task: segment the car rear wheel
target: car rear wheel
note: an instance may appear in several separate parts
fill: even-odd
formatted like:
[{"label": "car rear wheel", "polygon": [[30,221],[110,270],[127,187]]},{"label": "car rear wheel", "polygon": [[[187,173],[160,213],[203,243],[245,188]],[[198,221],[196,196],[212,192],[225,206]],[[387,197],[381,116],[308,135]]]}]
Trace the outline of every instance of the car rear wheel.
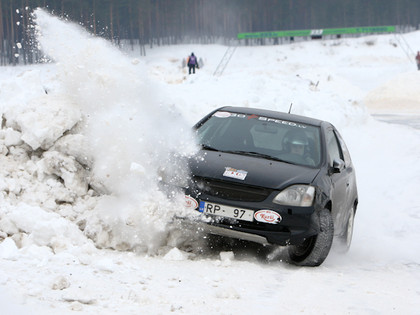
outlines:
[{"label": "car rear wheel", "polygon": [[320,229],[318,234],[307,239],[302,243],[298,245],[291,245],[288,247],[288,251],[290,262],[296,265],[303,266],[317,266],[321,265],[328,255],[332,245],[334,230],[333,219],[331,213],[328,209],[323,209],[318,213],[319,225]]}]

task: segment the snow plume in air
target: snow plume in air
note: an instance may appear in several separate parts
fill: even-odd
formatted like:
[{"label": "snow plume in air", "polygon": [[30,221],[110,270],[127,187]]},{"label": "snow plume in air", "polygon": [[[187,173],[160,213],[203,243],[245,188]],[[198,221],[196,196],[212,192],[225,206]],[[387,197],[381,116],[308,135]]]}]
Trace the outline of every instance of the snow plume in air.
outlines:
[{"label": "snow plume in air", "polygon": [[110,43],[88,33],[79,25],[58,19],[41,9],[36,9],[35,14],[37,40],[43,52],[56,63],[59,86],[48,94],[58,93],[62,94],[80,107],[82,118],[78,126],[88,145],[90,174],[90,186],[103,195],[92,213],[85,214],[86,225],[83,231],[96,242],[97,246],[124,249],[132,249],[153,251],[165,241],[166,225],[173,215],[184,209],[177,204],[169,201],[158,189],[159,171],[172,152],[193,152],[195,148],[190,129],[174,106],[160,104],[157,98],[158,92],[148,80],[145,69],[141,63],[133,62]]}]

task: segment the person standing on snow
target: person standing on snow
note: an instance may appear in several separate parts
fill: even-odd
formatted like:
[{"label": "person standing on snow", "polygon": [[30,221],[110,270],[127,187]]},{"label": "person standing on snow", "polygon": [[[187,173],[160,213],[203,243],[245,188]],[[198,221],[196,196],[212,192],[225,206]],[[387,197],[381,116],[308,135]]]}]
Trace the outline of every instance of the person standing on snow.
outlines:
[{"label": "person standing on snow", "polygon": [[191,69],[195,75],[195,68],[199,69],[199,67],[198,63],[197,58],[194,54],[195,53],[191,53],[191,54],[187,59],[187,64],[189,68],[189,74],[191,74]]},{"label": "person standing on snow", "polygon": [[415,57],[417,65],[418,70],[420,70],[420,51],[418,51],[416,57]]}]

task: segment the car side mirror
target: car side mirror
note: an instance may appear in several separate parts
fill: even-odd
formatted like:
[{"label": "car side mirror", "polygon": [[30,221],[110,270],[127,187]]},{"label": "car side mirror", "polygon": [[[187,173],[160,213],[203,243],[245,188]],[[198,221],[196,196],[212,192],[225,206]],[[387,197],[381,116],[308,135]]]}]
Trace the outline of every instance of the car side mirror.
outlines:
[{"label": "car side mirror", "polygon": [[343,160],[339,159],[334,159],[333,164],[333,173],[340,173],[344,170],[345,166],[345,162]]}]

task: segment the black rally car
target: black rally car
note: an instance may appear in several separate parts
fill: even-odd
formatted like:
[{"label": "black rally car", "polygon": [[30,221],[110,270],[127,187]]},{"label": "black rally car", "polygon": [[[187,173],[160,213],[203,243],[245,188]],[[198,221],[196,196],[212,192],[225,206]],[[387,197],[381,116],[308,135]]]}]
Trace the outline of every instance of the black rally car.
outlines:
[{"label": "black rally car", "polygon": [[349,248],[352,236],[354,217],[358,201],[355,172],[349,153],[342,138],[333,125],[327,122],[296,115],[252,108],[224,107],[210,113],[194,126],[201,149],[197,156],[189,160],[190,179],[188,184],[184,189],[188,206],[211,218],[205,225],[210,233],[266,244],[287,245],[289,258],[292,263],[304,266],[318,266],[326,259],[335,236],[345,251]]}]

